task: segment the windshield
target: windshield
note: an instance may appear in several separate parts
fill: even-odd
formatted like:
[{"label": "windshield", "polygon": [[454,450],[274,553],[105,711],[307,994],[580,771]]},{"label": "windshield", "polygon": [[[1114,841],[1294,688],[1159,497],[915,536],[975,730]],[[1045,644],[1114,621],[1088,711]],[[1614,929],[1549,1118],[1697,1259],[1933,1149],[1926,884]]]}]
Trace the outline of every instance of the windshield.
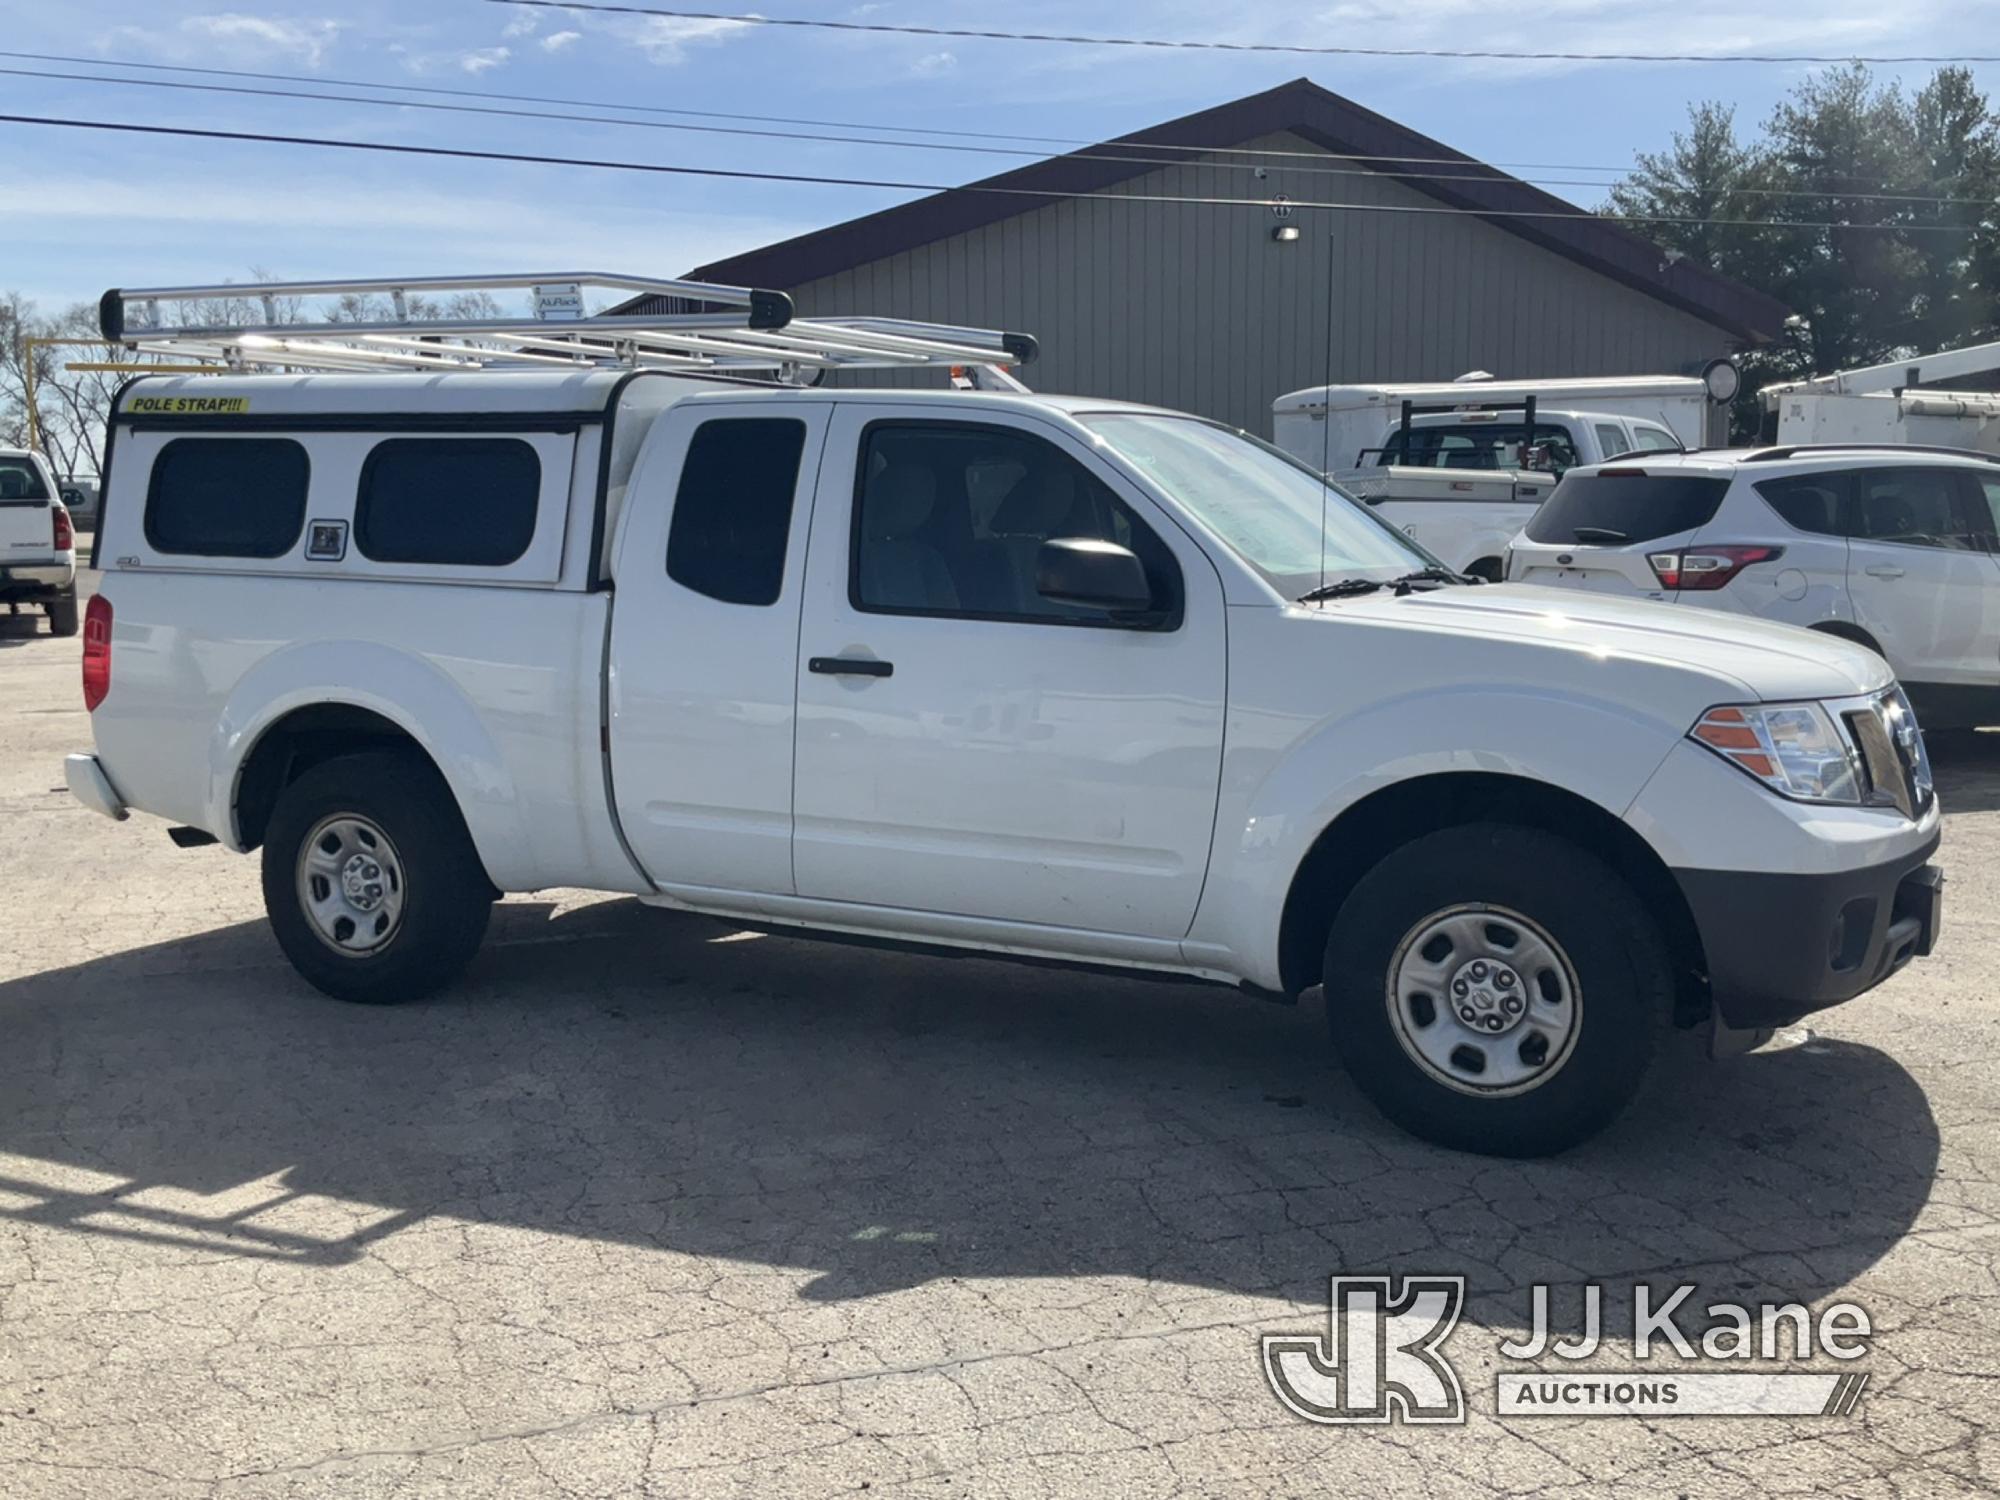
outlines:
[{"label": "windshield", "polygon": [[1728,479],[1679,472],[1650,474],[1643,470],[1615,468],[1567,475],[1530,519],[1525,534],[1531,542],[1555,545],[1627,545],[1697,530],[1713,518],[1729,485]]},{"label": "windshield", "polygon": [[1084,413],[1078,419],[1106,445],[1200,521],[1290,598],[1327,581],[1350,577],[1392,578],[1439,564],[1435,558],[1318,473],[1249,434],[1195,417],[1126,413]]}]

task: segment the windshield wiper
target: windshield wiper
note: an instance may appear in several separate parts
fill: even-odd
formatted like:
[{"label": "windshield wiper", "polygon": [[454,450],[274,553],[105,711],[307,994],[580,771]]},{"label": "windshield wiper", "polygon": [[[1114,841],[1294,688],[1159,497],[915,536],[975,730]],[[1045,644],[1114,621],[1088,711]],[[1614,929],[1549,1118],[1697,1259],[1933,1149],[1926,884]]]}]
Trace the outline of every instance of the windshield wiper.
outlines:
[{"label": "windshield wiper", "polygon": [[1402,576],[1392,581],[1398,595],[1410,593],[1415,584],[1429,583],[1460,585],[1482,584],[1487,580],[1473,575],[1461,574],[1442,567],[1430,566]]},{"label": "windshield wiper", "polygon": [[1296,602],[1304,604],[1336,598],[1372,593],[1388,586],[1384,581],[1361,578],[1349,578],[1320,586],[1299,597]]},{"label": "windshield wiper", "polygon": [[1389,588],[1399,596],[1408,594],[1419,584],[1461,584],[1484,583],[1482,579],[1433,566],[1424,568],[1387,581],[1362,578],[1349,578],[1323,585],[1301,596],[1296,602],[1311,603],[1329,599],[1361,595]]},{"label": "windshield wiper", "polygon": [[1584,525],[1572,527],[1572,534],[1575,541],[1585,543],[1604,543],[1613,544],[1629,542],[1631,540],[1628,534],[1612,528]]}]

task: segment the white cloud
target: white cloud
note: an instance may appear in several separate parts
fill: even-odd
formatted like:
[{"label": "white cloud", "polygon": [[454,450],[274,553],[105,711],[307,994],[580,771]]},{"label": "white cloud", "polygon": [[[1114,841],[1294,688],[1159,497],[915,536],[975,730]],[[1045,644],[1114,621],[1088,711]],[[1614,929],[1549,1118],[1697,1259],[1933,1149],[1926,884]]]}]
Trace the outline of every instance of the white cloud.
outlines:
[{"label": "white cloud", "polygon": [[511,49],[505,46],[495,46],[470,50],[458,56],[456,65],[464,72],[475,75],[482,74],[505,64],[511,56]]},{"label": "white cloud", "polygon": [[665,66],[675,66],[686,60],[688,49],[692,46],[717,44],[754,29],[750,24],[733,20],[648,17],[640,20],[636,25],[618,26],[653,64]]},{"label": "white cloud", "polygon": [[539,46],[547,53],[558,53],[573,45],[581,36],[580,32],[573,30],[565,30],[553,33],[541,39]]},{"label": "white cloud", "polygon": [[917,59],[911,66],[910,70],[913,75],[920,78],[934,78],[953,71],[958,66],[958,58],[950,51],[946,50],[927,54]]},{"label": "white cloud", "polygon": [[334,19],[273,17],[237,12],[221,12],[184,17],[171,32],[155,32],[139,26],[117,26],[109,33],[120,45],[175,62],[198,56],[210,61],[237,62],[287,60],[318,68],[333,48],[344,24]]},{"label": "white cloud", "polygon": [[508,39],[530,36],[539,28],[540,18],[536,12],[524,10],[511,19],[503,29],[501,35]]}]

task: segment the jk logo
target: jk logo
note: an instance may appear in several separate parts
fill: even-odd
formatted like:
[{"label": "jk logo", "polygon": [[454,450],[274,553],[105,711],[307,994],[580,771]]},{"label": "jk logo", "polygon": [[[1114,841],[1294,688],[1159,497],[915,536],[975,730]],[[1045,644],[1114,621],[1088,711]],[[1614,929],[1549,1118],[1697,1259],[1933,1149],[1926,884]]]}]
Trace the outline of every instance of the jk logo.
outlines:
[{"label": "jk logo", "polygon": [[1332,1277],[1329,1330],[1325,1336],[1267,1335],[1261,1338],[1264,1374],[1281,1402],[1296,1415],[1316,1423],[1463,1423],[1467,1414],[1458,1376],[1438,1350],[1461,1315],[1465,1288],[1464,1277],[1414,1276],[1403,1278],[1398,1293],[1390,1276]]}]

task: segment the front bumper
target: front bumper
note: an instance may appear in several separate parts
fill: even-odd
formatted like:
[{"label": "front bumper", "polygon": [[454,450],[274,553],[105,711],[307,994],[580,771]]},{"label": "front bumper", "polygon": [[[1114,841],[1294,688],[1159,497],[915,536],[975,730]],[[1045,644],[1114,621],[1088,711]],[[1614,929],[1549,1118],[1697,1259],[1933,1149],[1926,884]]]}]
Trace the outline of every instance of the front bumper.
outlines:
[{"label": "front bumper", "polygon": [[1929,955],[1937,941],[1942,917],[1942,871],[1928,862],[1939,844],[1935,835],[1916,849],[1884,862],[1843,871],[1802,874],[1684,869],[1674,870],[1699,932],[1716,1009],[1730,1028],[1746,1029],[1776,1026],[1855,998],[1885,980],[1915,958]]}]

